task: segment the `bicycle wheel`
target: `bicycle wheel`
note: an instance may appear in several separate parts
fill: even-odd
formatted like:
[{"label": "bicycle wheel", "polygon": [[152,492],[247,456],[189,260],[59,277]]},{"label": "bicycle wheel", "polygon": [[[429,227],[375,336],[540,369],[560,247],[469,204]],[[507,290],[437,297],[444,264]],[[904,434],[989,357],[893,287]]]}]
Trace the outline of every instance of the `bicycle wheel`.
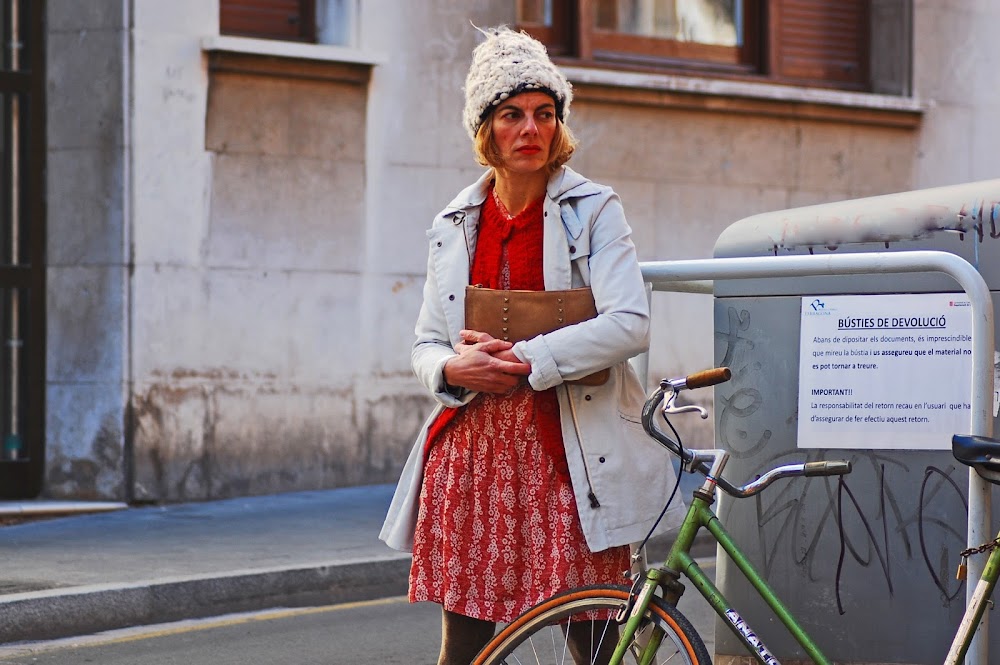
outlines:
[{"label": "bicycle wheel", "polygon": [[[628,600],[629,588],[613,586],[590,586],[571,590],[555,596],[531,608],[499,632],[474,660],[474,665],[602,665],[607,664],[619,640],[619,625],[614,618],[618,611]],[[654,635],[662,634],[662,641],[654,659],[650,663],[658,664],[711,665],[711,660],[704,643],[686,617],[657,597],[653,597],[645,619],[633,640],[623,663],[636,663],[640,651]]]}]

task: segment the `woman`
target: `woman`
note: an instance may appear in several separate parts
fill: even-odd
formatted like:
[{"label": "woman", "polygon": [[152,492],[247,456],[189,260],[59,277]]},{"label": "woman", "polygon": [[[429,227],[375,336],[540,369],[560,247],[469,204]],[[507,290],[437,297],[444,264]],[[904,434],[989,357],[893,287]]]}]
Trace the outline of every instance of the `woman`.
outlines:
[{"label": "woman", "polygon": [[[642,539],[662,508],[673,484],[673,472],[666,454],[644,434],[639,423],[644,391],[627,359],[648,349],[648,303],[634,248],[618,196],[609,188],[589,181],[564,165],[575,150],[575,140],[565,124],[572,96],[571,86],[549,59],[543,45],[525,34],[502,28],[486,31],[486,40],[475,49],[466,84],[464,118],[479,163],[491,168],[436,216],[431,229],[427,278],[412,354],[414,372],[440,404],[424,426],[405,467],[380,537],[394,548],[413,551],[410,601],[430,600],[443,605],[443,635],[439,665],[466,665],[493,635],[496,622],[507,622],[539,601],[565,589],[586,584],[618,583],[631,564],[628,544]],[[464,327],[464,293],[469,283],[496,289],[556,290],[591,286],[598,313],[595,318],[513,344]],[[610,366],[610,378],[600,387],[565,383]],[[679,504],[660,525],[661,530],[676,526],[682,514]]]}]

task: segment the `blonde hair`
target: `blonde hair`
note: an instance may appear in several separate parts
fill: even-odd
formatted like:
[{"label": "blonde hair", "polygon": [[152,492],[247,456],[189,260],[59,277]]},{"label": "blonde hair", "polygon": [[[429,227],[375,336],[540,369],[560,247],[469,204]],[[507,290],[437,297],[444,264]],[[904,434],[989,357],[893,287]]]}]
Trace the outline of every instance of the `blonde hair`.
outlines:
[{"label": "blonde hair", "polygon": [[[481,124],[476,133],[473,143],[473,148],[476,159],[480,165],[493,167],[495,169],[504,167],[503,161],[493,137],[492,120],[492,113]],[[549,162],[545,165],[550,173],[554,172],[569,161],[579,142],[567,125],[557,119],[555,132],[550,147]]]}]

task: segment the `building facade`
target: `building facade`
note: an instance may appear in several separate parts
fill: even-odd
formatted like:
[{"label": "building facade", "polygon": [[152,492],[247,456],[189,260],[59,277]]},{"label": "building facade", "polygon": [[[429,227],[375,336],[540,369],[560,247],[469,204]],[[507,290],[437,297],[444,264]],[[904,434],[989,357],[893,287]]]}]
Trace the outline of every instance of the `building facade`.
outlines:
[{"label": "building facade", "polygon": [[[763,211],[997,177],[1000,51],[990,46],[1000,14],[998,0],[812,2],[601,0],[283,0],[248,2],[225,0],[3,0],[5,40],[3,74],[5,136],[3,314],[7,353],[2,364],[5,455],[0,465],[0,491],[8,495],[143,501],[183,501],[393,481],[431,404],[409,372],[409,350],[425,269],[425,232],[434,214],[480,173],[460,120],[465,72],[481,26],[517,24],[545,41],[576,89],[569,122],[582,143],[570,166],[620,192],[642,260],[708,258],[721,230],[741,218]],[[712,299],[701,295],[655,294],[651,379],[699,369],[712,363]]]}]

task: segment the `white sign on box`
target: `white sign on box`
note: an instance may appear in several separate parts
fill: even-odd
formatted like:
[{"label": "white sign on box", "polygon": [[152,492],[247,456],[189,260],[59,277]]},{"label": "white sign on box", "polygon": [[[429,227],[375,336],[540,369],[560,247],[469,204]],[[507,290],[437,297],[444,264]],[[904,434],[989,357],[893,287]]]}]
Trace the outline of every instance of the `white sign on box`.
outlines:
[{"label": "white sign on box", "polygon": [[799,448],[882,449],[950,449],[952,434],[969,432],[971,412],[972,337],[972,309],[965,294],[934,294],[812,296],[802,297],[799,369],[798,440]]}]

